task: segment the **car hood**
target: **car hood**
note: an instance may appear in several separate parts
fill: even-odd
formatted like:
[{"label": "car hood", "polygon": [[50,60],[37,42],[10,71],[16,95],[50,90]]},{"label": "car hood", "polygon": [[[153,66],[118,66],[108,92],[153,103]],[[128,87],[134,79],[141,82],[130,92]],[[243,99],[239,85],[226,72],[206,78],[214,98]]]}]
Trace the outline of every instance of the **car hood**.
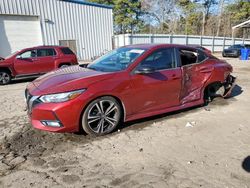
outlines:
[{"label": "car hood", "polygon": [[8,66],[12,65],[12,61],[8,59],[2,59],[4,60],[0,60],[0,64],[1,68],[3,66]]},{"label": "car hood", "polygon": [[110,78],[114,73],[101,72],[92,70],[78,66],[72,66],[70,67],[56,70],[46,74],[33,81],[32,83],[28,85],[28,89],[31,94],[37,96],[47,94],[58,93],[81,89],[86,88],[90,85],[99,81]]}]

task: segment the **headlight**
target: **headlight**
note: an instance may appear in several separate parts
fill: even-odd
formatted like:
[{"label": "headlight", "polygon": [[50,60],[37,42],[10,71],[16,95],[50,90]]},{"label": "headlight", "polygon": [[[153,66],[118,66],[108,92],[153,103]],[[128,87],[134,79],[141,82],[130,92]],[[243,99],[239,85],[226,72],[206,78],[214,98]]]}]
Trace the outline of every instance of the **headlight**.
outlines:
[{"label": "headlight", "polygon": [[43,103],[54,103],[65,102],[73,99],[77,97],[83,93],[86,89],[81,89],[83,90],[78,90],[64,93],[52,94],[48,95],[44,95],[39,98]]}]

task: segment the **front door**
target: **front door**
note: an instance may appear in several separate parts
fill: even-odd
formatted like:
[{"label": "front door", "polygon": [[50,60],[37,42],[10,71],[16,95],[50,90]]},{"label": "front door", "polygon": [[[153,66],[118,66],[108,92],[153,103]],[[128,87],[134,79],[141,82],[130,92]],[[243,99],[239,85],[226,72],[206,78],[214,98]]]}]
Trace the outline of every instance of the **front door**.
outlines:
[{"label": "front door", "polygon": [[160,49],[154,52],[146,58],[140,63],[136,69],[145,66],[149,66],[154,68],[156,72],[146,74],[134,73],[131,76],[134,96],[133,94],[134,107],[134,113],[141,113],[149,111],[158,110],[170,107],[179,105],[179,97],[181,89],[181,68],[177,67],[177,63],[174,48],[163,48],[165,49]]},{"label": "front door", "polygon": [[37,73],[37,68],[36,63],[37,59],[36,54],[36,50],[27,50],[16,56],[16,58],[14,64],[15,71],[16,71],[18,75],[29,75]]}]

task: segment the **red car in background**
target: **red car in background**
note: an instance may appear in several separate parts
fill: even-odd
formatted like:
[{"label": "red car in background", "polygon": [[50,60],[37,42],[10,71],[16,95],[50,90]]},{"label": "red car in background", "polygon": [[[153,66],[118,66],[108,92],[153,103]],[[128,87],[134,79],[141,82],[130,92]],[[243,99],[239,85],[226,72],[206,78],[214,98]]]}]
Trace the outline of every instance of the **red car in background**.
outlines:
[{"label": "red car in background", "polygon": [[33,76],[38,76],[56,69],[72,65],[77,65],[78,63],[76,55],[67,47],[59,46],[40,46],[36,47],[24,49],[13,54],[5,58],[6,59],[1,58],[0,63],[0,85],[5,85],[11,82],[12,79],[20,78],[24,77]]},{"label": "red car in background", "polygon": [[28,85],[25,92],[27,103],[29,116],[34,127],[42,130],[56,132],[76,132],[82,129],[89,134],[100,136],[112,132],[120,123],[190,107],[203,104],[211,98],[218,95],[225,97],[229,95],[233,87],[235,79],[231,74],[232,70],[232,66],[225,62],[201,50],[187,46],[168,44],[146,44],[144,45],[134,45],[122,47],[111,52],[96,60],[85,68],[78,66],[71,67],[54,71],[40,77]]}]

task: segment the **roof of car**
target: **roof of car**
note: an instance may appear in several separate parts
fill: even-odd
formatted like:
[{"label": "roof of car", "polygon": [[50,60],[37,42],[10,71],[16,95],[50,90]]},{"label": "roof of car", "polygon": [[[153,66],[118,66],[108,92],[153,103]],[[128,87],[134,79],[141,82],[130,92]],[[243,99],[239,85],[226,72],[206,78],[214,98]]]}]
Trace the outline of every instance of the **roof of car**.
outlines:
[{"label": "roof of car", "polygon": [[193,48],[193,47],[185,45],[175,44],[163,44],[165,43],[160,44],[154,43],[155,44],[150,43],[152,44],[136,44],[124,46],[124,47],[133,48],[137,48],[150,49],[154,48],[169,47],[176,47],[189,48]]},{"label": "roof of car", "polygon": [[34,47],[35,48],[59,48],[66,47],[66,46],[52,45],[43,45]]}]

